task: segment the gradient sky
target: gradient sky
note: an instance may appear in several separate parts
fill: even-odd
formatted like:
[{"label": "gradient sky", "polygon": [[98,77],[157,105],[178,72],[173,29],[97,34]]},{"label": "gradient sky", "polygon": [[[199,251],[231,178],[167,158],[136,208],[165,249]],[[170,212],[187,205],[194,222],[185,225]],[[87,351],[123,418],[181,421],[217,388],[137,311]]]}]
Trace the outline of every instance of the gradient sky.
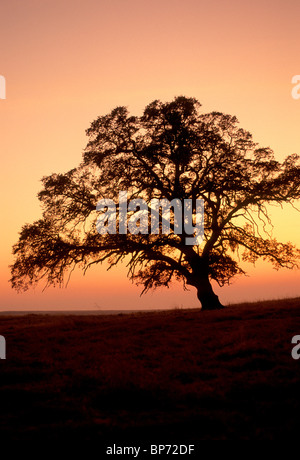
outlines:
[{"label": "gradient sky", "polygon": [[[132,114],[140,115],[144,107],[154,99],[171,100],[178,95],[195,97],[202,103],[204,112],[216,110],[238,116],[242,128],[249,130],[260,145],[272,147],[278,160],[292,153],[300,153],[300,100],[291,98],[292,76],[300,74],[299,43],[300,0],[209,1],[197,0],[138,0],[12,0],[0,3],[0,74],[6,77],[7,99],[0,101],[1,197],[1,223],[0,310],[43,309],[167,308],[198,306],[194,289],[187,293],[178,285],[139,298],[140,290],[126,279],[126,268],[122,266],[106,273],[104,265],[94,268],[83,278],[80,272],[74,274],[67,289],[48,289],[42,292],[43,285],[31,292],[16,294],[7,283],[10,276],[8,265],[12,263],[11,249],[23,224],[38,219],[41,215],[37,194],[41,187],[40,178],[55,172],[65,172],[78,164],[87,141],[85,130],[97,116],[105,114],[117,105],[126,105]],[[237,278],[231,286],[215,290],[224,303],[300,295],[299,271],[275,271],[268,265],[259,262],[256,267],[246,266],[250,276]],[[292,241],[300,246],[300,214],[290,207],[271,210],[275,225],[274,236],[283,241]]]}]

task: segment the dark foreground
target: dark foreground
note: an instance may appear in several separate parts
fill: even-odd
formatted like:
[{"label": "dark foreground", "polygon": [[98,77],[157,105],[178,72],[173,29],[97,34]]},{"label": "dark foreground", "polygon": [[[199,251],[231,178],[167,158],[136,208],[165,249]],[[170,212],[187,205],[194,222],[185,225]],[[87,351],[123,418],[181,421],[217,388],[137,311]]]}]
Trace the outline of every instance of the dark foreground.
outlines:
[{"label": "dark foreground", "polygon": [[174,310],[167,312],[141,313],[112,316],[58,316],[52,315],[0,316],[0,334],[6,337],[7,360],[0,360],[0,437],[7,440],[98,440],[100,453],[103,444],[141,441],[169,443],[197,442],[201,440],[272,439],[298,439],[300,423],[300,361],[292,358],[292,336],[300,334],[300,299],[283,300],[228,307],[223,311],[203,312],[196,310]]}]

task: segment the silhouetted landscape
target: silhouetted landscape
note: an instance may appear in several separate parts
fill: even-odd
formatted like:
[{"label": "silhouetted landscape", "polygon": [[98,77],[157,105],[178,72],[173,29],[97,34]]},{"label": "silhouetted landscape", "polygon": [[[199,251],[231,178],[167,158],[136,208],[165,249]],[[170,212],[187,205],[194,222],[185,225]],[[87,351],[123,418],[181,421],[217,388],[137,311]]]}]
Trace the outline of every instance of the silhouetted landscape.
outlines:
[{"label": "silhouetted landscape", "polygon": [[211,312],[184,309],[111,315],[83,315],[29,314],[24,316],[0,315],[0,333],[6,337],[7,353],[6,360],[1,360],[1,435],[8,440],[43,440],[70,439],[96,440],[100,443],[129,441],[194,442],[201,440],[264,439],[292,438],[298,435],[300,416],[299,386],[300,382],[299,362],[291,357],[291,338],[300,332],[300,298],[228,306],[223,310]]}]

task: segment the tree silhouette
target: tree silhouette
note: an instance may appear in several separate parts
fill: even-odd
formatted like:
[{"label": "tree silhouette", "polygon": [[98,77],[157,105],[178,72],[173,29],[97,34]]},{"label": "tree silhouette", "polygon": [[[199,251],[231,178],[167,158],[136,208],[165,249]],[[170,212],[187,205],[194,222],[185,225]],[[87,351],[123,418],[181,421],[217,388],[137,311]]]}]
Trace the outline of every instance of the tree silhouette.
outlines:
[{"label": "tree silhouette", "polygon": [[[268,232],[270,221],[266,205],[273,203],[292,203],[300,197],[299,155],[288,156],[283,163],[276,162],[271,148],[259,148],[249,132],[239,128],[236,117],[217,112],[200,113],[200,104],[196,99],[180,96],[168,104],[155,100],[146,107],[142,116],[129,116],[126,107],[118,107],[109,114],[96,119],[86,131],[89,139],[81,165],[64,174],[53,174],[42,179],[44,188],[38,195],[43,207],[43,218],[32,224],[26,224],[22,229],[18,243],[12,249],[16,257],[13,265],[11,282],[15,289],[24,290],[44,277],[48,284],[63,284],[66,273],[78,265],[85,271],[92,265],[107,261],[110,268],[123,260],[127,261],[129,278],[143,286],[143,292],[158,286],[169,286],[173,279],[182,280],[184,286],[193,285],[204,310],[223,307],[211,287],[211,280],[216,280],[221,287],[236,275],[245,273],[239,265],[239,260],[254,262],[260,257],[273,263],[274,267],[296,268],[300,250],[290,243],[278,243]],[[95,223],[99,215],[96,206],[100,199],[108,198],[117,203],[120,190],[127,191],[129,200],[142,198],[148,203],[154,198],[171,200],[175,198],[192,200],[194,213],[196,200],[204,199],[204,238],[202,243],[194,246],[185,244],[186,232],[174,234],[174,215],[171,216],[171,232],[167,234],[119,234],[99,234]]]}]

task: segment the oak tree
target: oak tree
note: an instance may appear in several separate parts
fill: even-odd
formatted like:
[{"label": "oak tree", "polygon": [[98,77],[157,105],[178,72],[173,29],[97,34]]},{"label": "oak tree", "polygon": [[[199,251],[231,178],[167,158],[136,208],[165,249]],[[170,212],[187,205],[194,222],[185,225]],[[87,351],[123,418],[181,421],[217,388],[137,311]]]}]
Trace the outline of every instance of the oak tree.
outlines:
[{"label": "oak tree", "polygon": [[[44,278],[48,284],[62,284],[67,273],[79,265],[84,271],[92,265],[107,261],[109,268],[124,260],[128,267],[128,275],[134,282],[142,284],[143,292],[159,286],[169,286],[173,279],[182,280],[184,286],[194,286],[203,309],[213,309],[222,307],[210,284],[214,279],[221,287],[236,275],[245,273],[239,261],[255,262],[259,257],[269,261],[277,268],[282,267],[293,268],[298,266],[299,250],[290,243],[281,243],[272,238],[267,229],[270,220],[268,208],[269,204],[293,203],[300,195],[299,155],[290,155],[282,163],[276,160],[271,148],[261,148],[254,142],[250,133],[240,128],[236,117],[218,112],[201,113],[201,104],[195,99],[181,96],[167,103],[156,100],[148,105],[141,116],[131,116],[126,107],[117,107],[108,114],[97,118],[86,131],[89,139],[80,165],[64,174],[53,174],[43,178],[43,188],[39,194],[43,209],[43,218],[23,227],[19,239],[12,250],[15,256],[11,281],[14,288],[23,290]],[[120,190],[127,191],[128,200],[143,198],[148,204],[154,198],[192,200],[194,212],[196,200],[204,199],[204,238],[201,244],[191,246],[185,243],[186,233],[178,234],[174,233],[174,220],[169,234],[117,233],[98,234],[96,225],[99,214],[96,207],[99,200],[105,198],[117,201]]]}]

